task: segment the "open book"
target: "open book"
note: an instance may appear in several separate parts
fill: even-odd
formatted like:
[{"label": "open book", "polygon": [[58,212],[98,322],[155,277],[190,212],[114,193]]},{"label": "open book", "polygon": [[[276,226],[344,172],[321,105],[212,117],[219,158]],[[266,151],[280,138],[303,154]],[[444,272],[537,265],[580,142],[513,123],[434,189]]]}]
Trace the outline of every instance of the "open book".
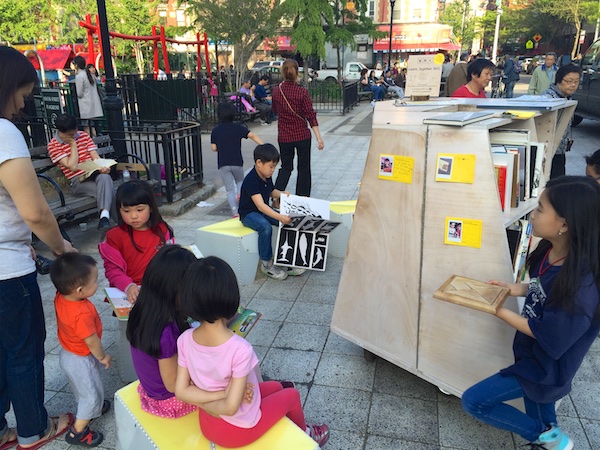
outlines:
[{"label": "open book", "polygon": [[473,112],[458,112],[443,114],[423,119],[423,124],[447,125],[454,126],[464,126],[473,123],[492,118],[494,115],[494,111],[477,111]]},{"label": "open book", "polygon": [[434,298],[464,306],[481,311],[495,314],[496,310],[501,307],[504,302],[509,295],[509,289],[507,288],[464,277],[453,275],[433,294]]},{"label": "open book", "polygon": [[[227,326],[235,333],[245,338],[250,331],[262,315],[261,313],[245,308],[240,305],[235,315],[227,322]],[[133,305],[127,299],[126,293],[114,287],[104,288],[106,296],[110,303],[117,318],[124,321],[128,320],[129,314]],[[199,324],[191,319],[187,319],[191,326],[198,326]]]},{"label": "open book", "polygon": [[117,164],[117,160],[112,159],[97,158],[99,159],[86,161],[78,164],[77,168],[86,172],[84,176],[85,178],[89,178],[94,172],[102,168],[109,167]]}]

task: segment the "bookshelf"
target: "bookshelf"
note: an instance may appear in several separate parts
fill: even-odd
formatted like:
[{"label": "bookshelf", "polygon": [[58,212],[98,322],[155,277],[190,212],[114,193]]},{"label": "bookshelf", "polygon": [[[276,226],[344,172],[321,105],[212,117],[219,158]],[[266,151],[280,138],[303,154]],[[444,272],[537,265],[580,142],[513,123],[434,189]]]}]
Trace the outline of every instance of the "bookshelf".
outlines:
[{"label": "bookshelf", "polygon": [[[509,211],[502,212],[495,178],[490,139],[490,131],[505,129],[529,129],[531,139],[545,144],[545,164],[541,187],[549,175],[551,159],[574,111],[577,102],[569,101],[541,105],[534,116],[525,120],[503,117],[501,111],[525,109],[512,104],[508,107],[505,100],[441,99],[437,101],[396,107],[392,102],[379,103],[374,111],[372,136],[331,324],[332,331],[371,352],[457,396],[474,383],[511,364],[514,330],[490,314],[434,299],[432,294],[453,274],[484,281],[490,279],[513,280],[513,270],[506,232],[507,226],[525,215],[537,205],[537,199],[527,200]],[[440,182],[435,181],[439,154],[475,155],[473,183]],[[498,116],[461,127],[423,124],[423,119],[450,112],[473,111],[479,108],[498,109]],[[479,222],[481,232],[477,247],[445,243],[449,217]],[[381,179],[380,168],[383,153],[396,161],[412,161],[411,180]],[[509,298],[504,305],[517,311],[516,299]],[[463,236],[473,231],[464,221]]]}]

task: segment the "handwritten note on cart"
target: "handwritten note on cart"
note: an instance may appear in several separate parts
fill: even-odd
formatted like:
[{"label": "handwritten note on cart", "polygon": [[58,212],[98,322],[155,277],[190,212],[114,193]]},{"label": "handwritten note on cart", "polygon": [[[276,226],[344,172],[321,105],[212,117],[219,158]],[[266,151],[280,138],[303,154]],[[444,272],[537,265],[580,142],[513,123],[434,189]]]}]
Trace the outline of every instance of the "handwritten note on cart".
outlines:
[{"label": "handwritten note on cart", "polygon": [[414,158],[410,157],[386,154],[380,154],[379,163],[379,173],[378,178],[384,180],[399,182],[408,184],[412,184],[414,167]]}]

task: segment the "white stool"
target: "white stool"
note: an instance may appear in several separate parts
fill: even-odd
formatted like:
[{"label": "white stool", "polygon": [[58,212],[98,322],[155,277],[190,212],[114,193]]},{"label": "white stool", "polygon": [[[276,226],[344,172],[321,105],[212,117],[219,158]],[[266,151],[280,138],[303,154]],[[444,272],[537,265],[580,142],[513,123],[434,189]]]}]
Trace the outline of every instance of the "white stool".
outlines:
[{"label": "white stool", "polygon": [[328,249],[328,254],[331,256],[345,258],[353,219],[356,208],[357,200],[350,200],[346,201],[330,202],[330,220],[341,223],[330,233]]}]

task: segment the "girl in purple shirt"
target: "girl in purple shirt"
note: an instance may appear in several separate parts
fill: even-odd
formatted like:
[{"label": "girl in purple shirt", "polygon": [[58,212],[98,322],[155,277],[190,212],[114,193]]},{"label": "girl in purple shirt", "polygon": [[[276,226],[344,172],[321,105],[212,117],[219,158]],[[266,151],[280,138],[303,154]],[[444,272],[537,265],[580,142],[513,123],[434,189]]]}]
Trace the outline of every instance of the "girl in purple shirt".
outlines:
[{"label": "girl in purple shirt", "polygon": [[191,252],[175,244],[162,247],[149,264],[143,276],[141,289],[136,302],[129,316],[126,338],[130,341],[133,364],[140,381],[138,389],[143,410],[160,417],[173,418],[181,417],[195,410],[195,406],[177,400],[174,395],[177,366],[177,337],[189,326],[180,311],[178,304],[179,287],[186,270],[196,258]]}]

